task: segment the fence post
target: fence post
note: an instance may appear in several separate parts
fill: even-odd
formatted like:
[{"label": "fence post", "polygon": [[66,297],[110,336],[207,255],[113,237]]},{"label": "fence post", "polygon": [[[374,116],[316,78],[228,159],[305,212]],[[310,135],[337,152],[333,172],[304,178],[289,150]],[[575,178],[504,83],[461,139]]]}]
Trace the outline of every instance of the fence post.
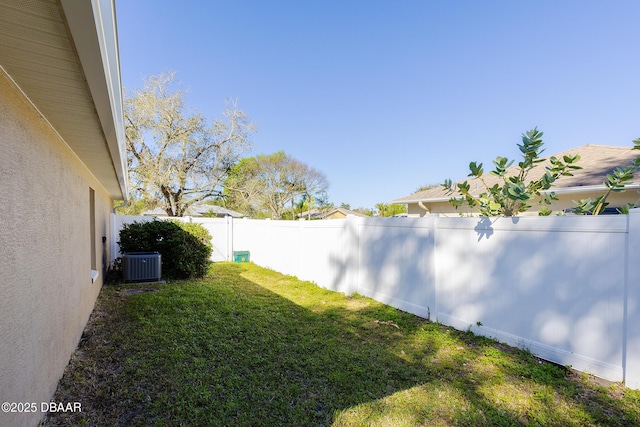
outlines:
[{"label": "fence post", "polygon": [[437,321],[438,315],[438,298],[439,282],[438,284],[439,277],[437,269],[438,269],[438,253],[439,249],[437,245],[438,243],[438,222],[439,214],[427,213],[427,218],[431,241],[429,257],[429,265],[428,270],[430,273],[427,283],[432,286],[433,306],[427,313],[429,320]]},{"label": "fence post", "polygon": [[640,389],[640,264],[637,260],[640,256],[640,209],[632,209],[628,216],[627,248],[625,255],[625,263],[627,268],[625,288],[623,358],[623,368],[625,385],[632,389]]},{"label": "fence post", "polygon": [[360,249],[361,235],[363,228],[359,226],[365,219],[351,215],[347,217],[349,228],[350,229],[348,245],[348,256],[347,261],[348,281],[347,283],[350,287],[349,294],[353,294],[355,292],[361,292],[361,271],[362,266],[360,262]]},{"label": "fence post", "polygon": [[230,215],[225,216],[226,220],[227,246],[226,250],[227,254],[227,261],[233,261],[233,226],[234,218]]}]

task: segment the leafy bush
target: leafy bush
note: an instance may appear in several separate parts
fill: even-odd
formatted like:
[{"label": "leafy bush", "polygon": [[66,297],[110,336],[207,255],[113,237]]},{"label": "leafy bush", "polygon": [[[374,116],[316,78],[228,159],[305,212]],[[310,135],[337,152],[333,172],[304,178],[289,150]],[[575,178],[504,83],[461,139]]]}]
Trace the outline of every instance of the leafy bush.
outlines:
[{"label": "leafy bush", "polygon": [[[640,170],[640,156],[632,161],[630,165],[616,168],[612,173],[606,175],[607,180],[603,183],[607,190],[604,195],[598,196],[594,198],[583,199],[575,202],[577,206],[571,210],[575,213],[598,215],[603,212],[608,205],[607,199],[612,192],[621,192],[626,191],[626,185],[632,183],[634,179],[634,174]],[[618,208],[618,212],[628,214],[630,209],[636,207],[632,202],[626,206]],[[640,150],[640,137],[632,141],[634,145],[633,150]]]},{"label": "leafy bush", "polygon": [[543,133],[534,128],[522,135],[522,144],[517,144],[522,156],[522,160],[515,169],[510,169],[514,161],[499,155],[493,163],[496,168],[490,174],[500,178],[501,182],[489,187],[484,178],[484,171],[482,163],[470,162],[469,167],[471,172],[468,176],[479,179],[486,191],[478,195],[473,194],[470,184],[466,181],[455,184],[448,178],[442,185],[453,197],[448,201],[456,208],[466,205],[478,211],[482,216],[515,216],[520,213],[525,212],[532,207],[528,204],[540,196],[539,202],[542,206],[538,215],[549,215],[552,211],[546,206],[551,204],[551,200],[557,200],[554,191],[542,196],[543,191],[549,190],[554,184],[556,180],[563,176],[572,176],[571,171],[583,168],[575,164],[580,160],[580,155],[570,156],[563,156],[562,160],[552,156],[549,160],[550,165],[546,167],[544,175],[537,179],[527,179],[529,173],[539,164],[545,161],[541,156],[543,143],[542,139]]},{"label": "leafy bush", "polygon": [[178,221],[162,221],[156,219],[152,221],[131,223],[124,226],[120,232],[119,246],[122,253],[131,252],[139,252],[158,251],[162,256],[162,273],[165,278],[181,279],[204,276],[207,272],[210,264],[209,260],[212,250],[211,237],[207,230],[199,224],[189,223]]}]

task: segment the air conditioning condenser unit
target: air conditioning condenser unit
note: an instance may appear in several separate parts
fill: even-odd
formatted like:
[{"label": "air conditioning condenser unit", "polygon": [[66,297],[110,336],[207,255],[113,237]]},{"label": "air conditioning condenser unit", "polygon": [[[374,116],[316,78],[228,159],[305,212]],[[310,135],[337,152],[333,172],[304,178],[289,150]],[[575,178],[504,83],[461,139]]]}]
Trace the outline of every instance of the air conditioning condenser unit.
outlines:
[{"label": "air conditioning condenser unit", "polygon": [[123,270],[124,280],[132,282],[151,281],[157,281],[161,280],[161,254],[157,252],[130,252],[123,255]]}]

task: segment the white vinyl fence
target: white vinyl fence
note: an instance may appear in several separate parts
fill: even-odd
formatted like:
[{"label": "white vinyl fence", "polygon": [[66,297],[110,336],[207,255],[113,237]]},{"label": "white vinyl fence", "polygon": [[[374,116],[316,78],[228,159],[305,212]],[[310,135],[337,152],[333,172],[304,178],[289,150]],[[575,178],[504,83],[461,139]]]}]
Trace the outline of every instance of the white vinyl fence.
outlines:
[{"label": "white vinyl fence", "polygon": [[[184,220],[202,223],[213,235],[214,253],[212,260],[232,260],[233,251],[249,251],[251,262],[315,283],[322,287],[349,294],[356,292],[406,311],[462,330],[466,329],[530,351],[542,358],[616,381],[625,381],[628,387],[640,389],[640,210],[635,210],[629,215],[496,218],[452,218],[433,215],[423,218],[349,218],[342,220],[307,221],[271,221],[267,220],[190,218]],[[114,216],[112,226],[115,237],[122,223],[142,218]]]}]

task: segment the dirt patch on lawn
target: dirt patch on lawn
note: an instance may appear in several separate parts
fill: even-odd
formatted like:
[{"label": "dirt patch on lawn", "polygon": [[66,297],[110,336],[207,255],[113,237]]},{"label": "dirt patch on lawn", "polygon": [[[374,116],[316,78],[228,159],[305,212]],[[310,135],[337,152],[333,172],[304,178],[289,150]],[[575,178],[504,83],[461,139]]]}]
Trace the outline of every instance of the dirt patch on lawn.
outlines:
[{"label": "dirt patch on lawn", "polygon": [[156,292],[157,290],[158,289],[148,288],[139,288],[135,289],[126,289],[118,293],[122,296],[127,296],[142,293]]},{"label": "dirt patch on lawn", "polygon": [[119,334],[113,332],[123,330],[125,320],[120,308],[124,299],[119,292],[112,288],[104,287],[99,297],[93,311],[84,330],[76,351],[73,353],[51,401],[61,403],[78,402],[81,406],[81,412],[57,412],[45,414],[40,426],[117,425],[128,425],[127,420],[131,420],[131,413],[136,413],[136,407],[127,406],[127,398],[119,394],[118,377],[122,369],[122,352],[119,348],[117,338]]}]

